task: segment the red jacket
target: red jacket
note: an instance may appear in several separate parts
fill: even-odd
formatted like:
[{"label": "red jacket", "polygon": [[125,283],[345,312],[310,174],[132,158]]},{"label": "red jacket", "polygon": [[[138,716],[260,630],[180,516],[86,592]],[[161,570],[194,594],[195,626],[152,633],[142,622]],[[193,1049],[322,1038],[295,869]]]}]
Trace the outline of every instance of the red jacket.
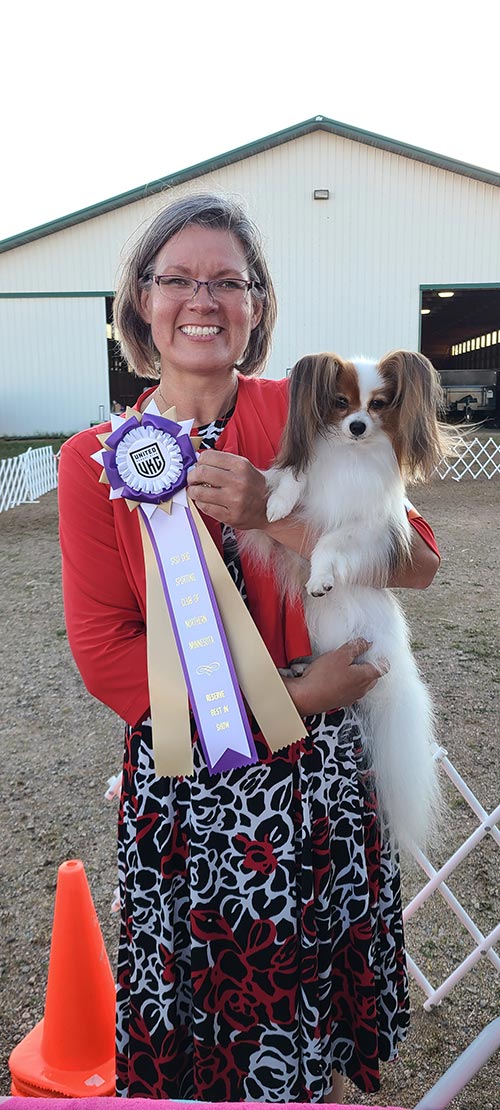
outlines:
[{"label": "red jacket", "polygon": [[[144,564],[138,519],[122,499],[109,500],[109,486],[99,483],[101,466],[90,457],[101,446],[95,435],[110,430],[109,423],[79,433],[62,446],[59,473],[60,536],[63,561],[63,591],[69,642],[78,668],[89,691],[133,725],[145,717],[149,707],[146,654],[146,613]],[[260,469],[268,468],[276,455],[288,408],[288,381],[240,377],[235,412],[217,441],[217,449],[244,456]],[[281,601],[272,575],[261,570],[256,572],[246,556],[241,557],[250,611],[276,665],[283,666],[290,660],[311,653],[301,605]],[[426,522],[418,517],[410,520],[433,550],[437,551],[433,534]],[[221,546],[220,524],[209,518],[204,518],[216,543]]]}]

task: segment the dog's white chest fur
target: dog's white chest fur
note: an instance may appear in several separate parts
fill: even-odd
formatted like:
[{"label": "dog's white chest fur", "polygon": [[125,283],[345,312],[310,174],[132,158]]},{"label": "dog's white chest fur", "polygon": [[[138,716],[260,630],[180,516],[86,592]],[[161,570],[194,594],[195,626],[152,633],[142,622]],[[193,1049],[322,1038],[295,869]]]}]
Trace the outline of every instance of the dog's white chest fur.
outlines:
[{"label": "dog's white chest fur", "polygon": [[310,577],[306,585],[307,592],[311,597],[321,596],[333,589],[335,583],[349,584],[356,583],[385,585],[391,567],[409,547],[409,527],[404,501],[404,489],[398,465],[389,440],[384,436],[375,441],[345,443],[333,432],[317,438],[314,454],[309,466],[296,477],[290,469],[268,472],[268,481],[272,491],[268,500],[267,514],[270,521],[288,516],[295,508],[318,539],[312,553]]},{"label": "dog's white chest fur", "polygon": [[344,523],[370,524],[380,518],[380,502],[385,504],[384,512],[401,512],[401,507],[404,503],[404,492],[402,480],[392,446],[386,436],[376,441],[344,443],[336,433],[331,432],[317,438],[314,457],[305,474],[305,487],[302,492],[303,508],[309,519],[314,520],[321,529],[340,526]]}]

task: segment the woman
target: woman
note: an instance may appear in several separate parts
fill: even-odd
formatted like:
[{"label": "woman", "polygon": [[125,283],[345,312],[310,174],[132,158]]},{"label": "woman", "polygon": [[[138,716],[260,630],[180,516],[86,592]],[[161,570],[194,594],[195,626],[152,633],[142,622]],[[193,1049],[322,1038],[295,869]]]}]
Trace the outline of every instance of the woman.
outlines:
[{"label": "woman", "polygon": [[[123,1095],[220,1101],[339,1101],[344,1074],[367,1093],[379,1089],[378,1059],[392,1059],[409,1023],[398,870],[378,827],[375,785],[363,761],[360,726],[352,706],[381,677],[373,666],[355,662],[368,645],[359,640],[314,661],[303,678],[284,680],[299,712],[306,720],[308,739],[272,755],[254,720],[251,724],[260,762],[215,776],[208,773],[193,724],[194,775],[183,778],[155,778],[153,766],[146,661],[144,566],[136,517],[120,498],[111,502],[91,454],[98,448],[94,428],[73,438],[63,448],[60,472],[61,536],[65,601],[71,647],[87,687],[127,721],[119,836],[122,924],[119,953],[117,1022],[118,1092]],[[287,411],[287,384],[254,377],[264,368],[275,318],[275,296],[256,230],[239,207],[222,198],[202,195],[177,200],[160,212],[134,247],[124,267],[114,308],[124,355],[140,376],[159,376],[158,385],[138,399],[142,411],[153,396],[161,413],[175,405],[178,420],[193,418],[202,442],[200,458],[189,474],[189,493],[202,513],[278,667],[307,652],[308,640],[300,611],[279,600],[272,576],[258,576],[236,545],[234,529],[264,528],[275,538],[297,549],[303,538],[294,523],[266,524],[264,482],[260,473],[275,457]],[[421,587],[432,581],[438,561],[426,522],[414,521],[413,563],[394,584]]]}]

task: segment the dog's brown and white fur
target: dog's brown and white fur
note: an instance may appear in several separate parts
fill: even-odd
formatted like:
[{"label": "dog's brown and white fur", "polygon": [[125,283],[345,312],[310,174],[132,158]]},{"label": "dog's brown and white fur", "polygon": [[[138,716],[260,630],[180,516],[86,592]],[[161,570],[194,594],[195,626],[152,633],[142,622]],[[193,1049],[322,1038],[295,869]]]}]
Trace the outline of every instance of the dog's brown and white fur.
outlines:
[{"label": "dog's brown and white fur", "polygon": [[431,749],[434,738],[434,721],[431,699],[412,656],[405,617],[393,594],[385,588],[392,572],[410,559],[410,527],[405,506],[405,480],[427,479],[446,448],[446,438],[437,419],[442,394],[437,373],[424,356],[398,350],[377,362],[360,357],[345,361],[330,353],[304,357],[291,371],[289,416],[276,464],[266,476],[270,492],[266,512],[271,522],[298,511],[316,540],[309,564],[280,548],[279,571],[288,589],[301,590],[314,653],[323,653],[361,635],[373,644],[362,660],[387,660],[391,668],[359,703],[382,810],[399,845],[425,841],[432,826],[438,798],[436,771]]}]

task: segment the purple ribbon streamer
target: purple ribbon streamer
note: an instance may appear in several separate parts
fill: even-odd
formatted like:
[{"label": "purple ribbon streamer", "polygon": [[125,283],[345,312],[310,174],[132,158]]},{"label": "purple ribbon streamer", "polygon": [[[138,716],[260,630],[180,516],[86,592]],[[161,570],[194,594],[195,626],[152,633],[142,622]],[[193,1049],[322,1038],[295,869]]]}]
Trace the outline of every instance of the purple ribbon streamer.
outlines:
[{"label": "purple ribbon streamer", "polygon": [[[155,516],[149,520],[144,512],[143,519],[151,540],[157,562],[175,639],[201,744],[209,771],[213,774],[256,763],[258,759],[254,742],[214,592],[206,564],[200,540],[190,510],[174,505],[174,512],[168,519],[156,521],[162,529],[168,525],[171,535],[169,539],[174,551],[179,544],[174,516],[176,509],[184,514],[190,531],[191,549],[194,559],[189,561],[190,569],[199,570],[209,598],[210,616],[214,618],[219,640],[215,642],[210,654],[220,657],[220,673],[217,680],[219,687],[222,683],[229,692],[217,691],[222,694],[223,709],[227,709],[230,725],[225,749],[218,758],[213,758],[213,729],[224,726],[222,721],[210,719],[212,712],[218,712],[218,702],[204,702],[205,693],[202,688],[202,682],[187,657],[185,642],[188,634],[181,632],[178,622],[179,618],[175,601],[172,596],[167,579],[168,572],[160,548],[162,541],[155,533]],[[235,742],[234,729],[238,730],[238,746]],[[231,732],[233,736],[233,746],[231,746]],[[183,538],[183,545],[189,541]]]}]

